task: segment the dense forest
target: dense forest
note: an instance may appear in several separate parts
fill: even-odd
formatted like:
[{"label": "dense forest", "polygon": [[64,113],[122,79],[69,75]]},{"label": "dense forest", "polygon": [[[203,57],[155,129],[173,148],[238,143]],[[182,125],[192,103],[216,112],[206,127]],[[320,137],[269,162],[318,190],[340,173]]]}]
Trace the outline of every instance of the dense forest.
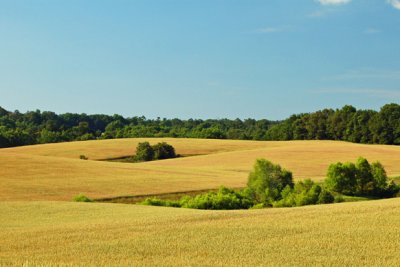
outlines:
[{"label": "dense forest", "polygon": [[175,137],[221,139],[266,140],[341,140],[359,143],[400,144],[400,104],[387,104],[378,111],[370,110],[358,110],[351,106],[345,106],[340,109],[326,109],[311,113],[293,115],[286,120],[278,121],[247,119],[243,120],[239,119],[232,120],[226,119],[210,120],[192,119],[187,120],[173,119],[147,119],[143,117],[135,117],[125,118],[119,115],[93,115],[68,113],[59,115],[53,112],[46,111],[42,112],[38,110],[22,113],[18,111],[10,112],[0,107],[0,147],[8,147],[35,144],[82,140],[143,137]]}]

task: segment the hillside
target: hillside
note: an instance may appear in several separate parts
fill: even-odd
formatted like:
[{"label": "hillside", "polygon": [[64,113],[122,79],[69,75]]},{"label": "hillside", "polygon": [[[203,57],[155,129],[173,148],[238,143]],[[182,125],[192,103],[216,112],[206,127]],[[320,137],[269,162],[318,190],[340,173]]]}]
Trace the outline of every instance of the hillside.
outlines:
[{"label": "hillside", "polygon": [[113,204],[90,204],[51,202],[0,202],[0,240],[0,265],[9,266],[108,266],[197,266],[322,266],[398,266],[398,249],[400,245],[400,199],[313,206],[299,208],[240,211],[208,211]]},{"label": "hillside", "polygon": [[[0,149],[0,200],[71,200],[73,196],[82,193],[94,198],[178,192],[216,188],[223,184],[230,187],[243,187],[246,183],[248,174],[256,158],[266,158],[292,171],[297,179],[307,178],[324,179],[328,164],[339,161],[353,161],[361,155],[371,161],[380,160],[384,165],[390,177],[400,175],[400,146],[367,145],[330,141],[299,141],[277,142],[219,140],[191,139],[148,139],[125,139],[39,145],[5,149]],[[93,160],[120,157],[133,154],[137,143],[144,140],[154,142],[165,141],[173,145],[179,154],[193,156],[168,160],[133,164]],[[88,161],[78,159],[81,154],[88,156]]]}]

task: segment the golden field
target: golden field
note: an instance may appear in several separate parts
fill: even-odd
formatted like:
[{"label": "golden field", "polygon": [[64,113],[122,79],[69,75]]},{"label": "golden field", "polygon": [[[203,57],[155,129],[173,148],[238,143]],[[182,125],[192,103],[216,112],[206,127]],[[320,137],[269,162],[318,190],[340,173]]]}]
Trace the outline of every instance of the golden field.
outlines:
[{"label": "golden field", "polygon": [[[292,171],[296,179],[310,178],[319,180],[324,178],[329,164],[339,161],[354,161],[361,155],[372,161],[378,160],[382,162],[391,177],[400,175],[400,146],[366,145],[332,141],[300,141],[278,142],[187,139],[125,139],[92,141],[39,145],[5,149],[0,149],[0,200],[70,200],[79,193],[83,193],[93,198],[112,197],[130,195],[157,194],[217,188],[221,185],[232,187],[240,187],[245,186],[248,174],[256,158],[266,158]],[[164,141],[174,146],[179,154],[192,156],[168,160],[140,163],[127,163],[100,161],[99,160],[128,156],[134,154],[137,143],[146,140],[155,143]],[[80,160],[79,155],[86,155],[90,160]]]},{"label": "golden field", "polygon": [[[400,199],[395,199],[290,208],[230,211],[209,211],[120,204],[90,203],[71,203],[72,196],[82,193],[94,198],[167,193],[216,188],[222,184],[231,187],[243,187],[246,183],[248,174],[256,158],[266,158],[292,171],[297,179],[307,178],[324,179],[329,164],[339,161],[354,161],[361,155],[372,161],[381,160],[390,176],[400,176],[400,146],[364,145],[330,141],[301,141],[277,142],[182,139],[151,139],[147,138],[91,141],[41,145],[4,149],[0,151],[0,266],[400,266],[397,254],[400,242]],[[130,163],[110,162],[102,160],[134,155],[137,143],[146,140],[155,143],[163,141],[173,145],[179,153],[188,157],[143,163]],[[88,156],[89,160],[78,159],[80,155]]]},{"label": "golden field", "polygon": [[115,204],[49,202],[0,202],[0,265],[5,266],[399,266],[398,250],[400,245],[400,199],[301,207],[239,211],[209,211]]}]

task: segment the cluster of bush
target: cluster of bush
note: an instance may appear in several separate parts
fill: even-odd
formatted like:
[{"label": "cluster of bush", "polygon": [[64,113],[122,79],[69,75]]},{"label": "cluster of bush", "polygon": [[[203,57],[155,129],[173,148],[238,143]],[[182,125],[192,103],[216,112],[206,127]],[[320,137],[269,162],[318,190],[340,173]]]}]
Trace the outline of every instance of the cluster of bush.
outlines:
[{"label": "cluster of bush", "polygon": [[134,157],[134,161],[139,161],[137,162],[145,161],[160,160],[165,159],[176,158],[177,156],[174,147],[164,142],[160,143],[157,144],[152,146],[149,142],[141,142],[143,143],[139,143],[136,149],[136,154]]},{"label": "cluster of bush", "polygon": [[388,179],[386,172],[381,163],[375,162],[371,164],[364,158],[360,157],[355,164],[350,162],[333,164],[329,167],[327,178],[325,182],[327,188],[332,191],[351,196],[369,196],[381,198],[392,197],[398,193],[400,189],[398,185]]},{"label": "cluster of bush", "polygon": [[197,209],[216,210],[225,210],[244,209],[248,209],[254,206],[254,202],[248,194],[246,190],[235,190],[231,189],[221,186],[217,192],[210,192],[203,194],[198,195],[194,197],[187,196],[183,196],[180,200],[164,200],[156,198],[149,198],[140,204],[156,206],[176,207]]},{"label": "cluster of bush", "polygon": [[224,210],[258,208],[271,207],[291,207],[320,204],[325,204],[343,201],[343,195],[371,197],[392,197],[399,193],[400,187],[393,182],[389,180],[383,167],[379,162],[373,163],[371,166],[365,158],[359,158],[356,164],[349,163],[341,164],[343,163],[332,164],[329,168],[328,173],[328,177],[325,182],[317,183],[309,179],[294,183],[292,173],[271,162],[264,159],[258,159],[255,164],[253,170],[249,176],[247,187],[241,190],[235,190],[221,187],[218,192],[211,192],[195,196],[196,197],[185,196],[176,201],[164,200],[153,198],[147,199],[141,203],[147,205],[216,210]]}]

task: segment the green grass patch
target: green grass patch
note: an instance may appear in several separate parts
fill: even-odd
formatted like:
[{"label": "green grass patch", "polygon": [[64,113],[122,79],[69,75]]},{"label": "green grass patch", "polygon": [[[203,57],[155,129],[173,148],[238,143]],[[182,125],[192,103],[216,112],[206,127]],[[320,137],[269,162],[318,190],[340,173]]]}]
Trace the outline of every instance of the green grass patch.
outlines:
[{"label": "green grass patch", "polygon": [[74,202],[92,202],[94,201],[83,194],[78,194],[80,195],[75,196],[73,199]]}]

